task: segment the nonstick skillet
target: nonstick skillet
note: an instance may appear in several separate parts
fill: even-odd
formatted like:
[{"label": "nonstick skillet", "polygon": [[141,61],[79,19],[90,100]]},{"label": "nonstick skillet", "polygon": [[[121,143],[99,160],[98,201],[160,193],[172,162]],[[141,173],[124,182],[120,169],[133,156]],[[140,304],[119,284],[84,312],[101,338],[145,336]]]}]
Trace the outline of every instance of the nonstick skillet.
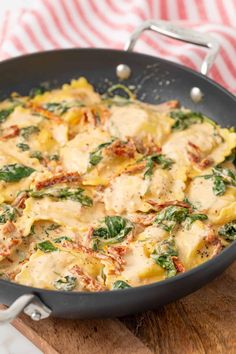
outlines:
[{"label": "nonstick skillet", "polygon": [[[157,103],[157,95],[162,102],[172,99],[179,99],[181,104],[195,111],[199,111],[213,119],[222,126],[236,126],[236,98],[222,87],[210,79],[206,75],[216,56],[219,49],[218,43],[208,35],[180,28],[168,22],[150,20],[141,25],[132,35],[126,46],[124,51],[101,49],[72,49],[51,51],[28,55],[5,61],[0,64],[0,94],[2,99],[14,91],[25,94],[43,82],[49,82],[52,88],[81,75],[86,77],[95,87],[100,92],[104,91],[109,84],[115,84],[120,78],[125,79],[125,85],[134,85],[137,89],[137,95],[139,99],[152,103]],[[51,316],[70,318],[91,318],[119,316],[154,308],[165,304],[191,293],[210,281],[226,269],[236,259],[236,241],[220,254],[211,260],[187,272],[160,282],[128,289],[97,293],[50,291],[16,284],[0,279],[0,302],[11,306],[6,310],[0,312],[0,322],[9,321],[15,317],[22,311],[26,313],[34,320],[39,320]],[[201,74],[178,64],[163,59],[131,52],[138,38],[144,30],[153,30],[164,35],[208,48],[208,53],[202,65]]]}]

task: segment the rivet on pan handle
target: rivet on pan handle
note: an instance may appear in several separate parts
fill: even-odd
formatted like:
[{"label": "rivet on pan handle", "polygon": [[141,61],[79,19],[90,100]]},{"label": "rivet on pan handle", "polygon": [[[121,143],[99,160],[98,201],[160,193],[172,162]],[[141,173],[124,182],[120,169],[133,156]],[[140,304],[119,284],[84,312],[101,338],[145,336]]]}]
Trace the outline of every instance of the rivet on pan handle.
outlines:
[{"label": "rivet on pan handle", "polygon": [[32,320],[37,321],[44,319],[50,316],[51,312],[51,310],[45,305],[42,302],[38,297],[32,294],[21,295],[17,300],[14,301],[10,307],[5,310],[0,310],[0,323],[7,323],[11,321],[17,317],[23,310]]}]

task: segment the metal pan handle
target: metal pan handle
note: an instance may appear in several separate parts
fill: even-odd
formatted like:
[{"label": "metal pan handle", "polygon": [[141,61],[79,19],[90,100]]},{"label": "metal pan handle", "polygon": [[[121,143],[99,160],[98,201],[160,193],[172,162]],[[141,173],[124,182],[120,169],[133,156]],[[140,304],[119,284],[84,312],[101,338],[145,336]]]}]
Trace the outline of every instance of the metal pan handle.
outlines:
[{"label": "metal pan handle", "polygon": [[45,305],[42,302],[36,295],[30,294],[20,296],[17,300],[14,301],[10,307],[4,310],[0,310],[0,324],[3,323],[7,323],[11,321],[17,317],[22,311],[28,315],[32,320],[37,321],[49,317],[52,311]]},{"label": "metal pan handle", "polygon": [[206,76],[214,62],[219,50],[219,44],[217,40],[211,36],[207,34],[192,30],[183,28],[176,25],[171,22],[160,20],[148,20],[143,23],[131,34],[130,38],[127,42],[124,49],[127,51],[132,51],[137,41],[143,32],[147,30],[151,30],[153,31],[171,38],[189,43],[208,48],[209,50],[201,66],[201,73]]}]

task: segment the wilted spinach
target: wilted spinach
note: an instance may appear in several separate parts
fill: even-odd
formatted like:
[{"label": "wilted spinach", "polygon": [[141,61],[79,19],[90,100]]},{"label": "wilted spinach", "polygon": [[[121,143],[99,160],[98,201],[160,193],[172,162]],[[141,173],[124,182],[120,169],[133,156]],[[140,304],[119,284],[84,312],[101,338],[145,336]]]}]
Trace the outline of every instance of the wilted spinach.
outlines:
[{"label": "wilted spinach", "polygon": [[54,284],[55,288],[59,290],[66,291],[70,291],[74,289],[76,285],[77,280],[76,277],[74,277],[69,275],[55,281]]},{"label": "wilted spinach", "polygon": [[59,161],[60,157],[59,154],[55,154],[57,153],[53,154],[48,157],[50,161]]},{"label": "wilted spinach", "polygon": [[200,123],[207,122],[215,126],[215,122],[208,118],[203,115],[202,113],[198,112],[191,112],[193,111],[188,112],[180,110],[175,110],[170,113],[171,119],[172,117],[175,121],[174,125],[172,126],[172,130],[174,131],[178,131],[187,129],[190,126],[194,124]]},{"label": "wilted spinach", "polygon": [[3,224],[7,222],[8,221],[15,221],[17,215],[17,211],[16,208],[15,208],[10,205],[4,203],[0,205],[0,224]]},{"label": "wilted spinach", "polygon": [[196,214],[190,212],[189,208],[187,208],[173,205],[165,208],[160,211],[154,221],[154,224],[156,224],[163,228],[165,231],[170,232],[174,229],[177,224],[182,224],[180,223],[186,222],[187,227],[188,227],[194,222],[197,220],[205,220],[208,218],[207,215],[198,213],[198,214],[194,213]]},{"label": "wilted spinach", "polygon": [[177,271],[175,267],[175,265],[172,258],[174,256],[178,256],[177,250],[176,249],[175,242],[173,238],[169,238],[171,239],[164,240],[160,242],[159,243],[154,251],[151,255],[151,256],[158,265],[167,271],[167,277],[171,277],[176,275]]},{"label": "wilted spinach", "polygon": [[20,136],[27,140],[32,134],[34,134],[39,133],[40,129],[36,126],[33,125],[29,126],[28,126],[20,129]]},{"label": "wilted spinach", "polygon": [[212,187],[213,192],[216,196],[220,196],[224,194],[226,190],[227,186],[236,186],[236,173],[231,170],[227,168],[223,168],[219,166],[213,167],[212,174],[200,176],[197,177],[202,177],[206,179],[212,179],[213,181],[213,189]]},{"label": "wilted spinach", "polygon": [[112,290],[124,289],[131,288],[131,286],[126,282],[122,280],[118,280],[116,281],[115,281],[113,285]]},{"label": "wilted spinach", "polygon": [[39,160],[40,161],[42,161],[44,159],[43,156],[42,152],[38,151],[35,151],[31,152],[30,156],[31,158],[35,158]]},{"label": "wilted spinach", "polygon": [[11,164],[3,166],[0,170],[0,180],[7,182],[17,182],[24,178],[29,176],[35,171],[33,168],[20,164]]},{"label": "wilted spinach", "polygon": [[38,198],[43,198],[44,196],[48,196],[53,198],[64,199],[68,200],[67,199],[79,202],[81,205],[89,207],[93,205],[93,201],[89,196],[85,195],[84,194],[84,190],[81,188],[47,188],[37,191],[30,191],[29,194],[31,197]]},{"label": "wilted spinach", "polygon": [[55,102],[45,103],[42,107],[50,112],[58,114],[56,115],[61,115],[67,112],[69,109],[77,107],[84,107],[84,105],[82,102],[78,101],[73,101],[69,102],[65,101],[60,101],[62,102]]},{"label": "wilted spinach", "polygon": [[122,242],[125,238],[133,229],[134,225],[127,219],[123,217],[119,216],[106,216],[104,219],[103,225],[101,227],[97,228],[94,229],[92,237],[94,239],[100,243],[111,244],[115,243]]},{"label": "wilted spinach", "polygon": [[48,237],[49,235],[49,231],[52,231],[57,229],[60,228],[60,225],[55,223],[50,224],[48,227],[47,226],[44,230],[45,233]]},{"label": "wilted spinach", "polygon": [[224,162],[225,162],[229,161],[233,163],[236,168],[236,149],[234,149],[230,155],[226,157]]},{"label": "wilted spinach", "polygon": [[15,107],[15,105],[12,107],[11,107],[4,109],[0,110],[0,123],[1,123],[5,122],[9,115],[14,111]]},{"label": "wilted spinach", "polygon": [[72,239],[70,237],[64,236],[63,236],[53,239],[53,242],[56,243],[60,243],[64,241],[67,241],[72,242]]},{"label": "wilted spinach", "polygon": [[233,221],[228,223],[227,223],[221,227],[220,228],[218,232],[220,236],[222,236],[225,240],[229,241],[233,242],[232,241],[236,240],[236,220]]},{"label": "wilted spinach", "polygon": [[23,143],[19,143],[15,145],[22,151],[28,151],[30,148],[28,144]]},{"label": "wilted spinach", "polygon": [[41,242],[37,244],[37,249],[38,249],[46,253],[53,252],[58,250],[58,248],[53,245],[50,241],[46,240],[46,241]]},{"label": "wilted spinach", "polygon": [[160,154],[156,154],[146,157],[146,165],[144,174],[144,178],[151,177],[153,174],[155,165],[159,165],[164,169],[169,169],[172,165],[175,162],[171,159],[164,156],[166,155]]},{"label": "wilted spinach", "polygon": [[31,89],[29,93],[29,97],[32,98],[33,98],[38,95],[42,95],[43,93],[49,89],[49,84],[47,83],[43,83],[41,84],[37,87]]},{"label": "wilted spinach", "polygon": [[89,161],[92,166],[95,166],[103,159],[102,154],[102,150],[106,147],[112,144],[114,140],[113,138],[110,142],[103,143],[99,145],[98,146],[94,151],[90,153]]}]

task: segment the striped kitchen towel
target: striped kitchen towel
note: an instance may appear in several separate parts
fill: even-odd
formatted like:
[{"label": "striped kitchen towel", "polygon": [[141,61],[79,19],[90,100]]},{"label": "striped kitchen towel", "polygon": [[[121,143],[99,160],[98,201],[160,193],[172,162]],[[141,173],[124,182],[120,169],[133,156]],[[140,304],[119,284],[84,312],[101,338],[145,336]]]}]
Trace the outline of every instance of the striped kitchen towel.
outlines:
[{"label": "striped kitchen towel", "polygon": [[[210,76],[232,92],[236,94],[236,0],[33,0],[28,8],[23,7],[16,11],[9,10],[4,13],[0,25],[0,59],[4,59],[22,54],[57,48],[84,47],[98,47],[122,49],[132,31],[146,19],[157,19],[170,20],[183,26],[195,29],[205,33],[210,33],[218,39],[221,45],[221,50],[211,71]],[[151,32],[146,32],[139,41],[135,50],[151,55],[164,57],[199,70],[205,53],[204,49],[189,44],[178,42]]]}]

